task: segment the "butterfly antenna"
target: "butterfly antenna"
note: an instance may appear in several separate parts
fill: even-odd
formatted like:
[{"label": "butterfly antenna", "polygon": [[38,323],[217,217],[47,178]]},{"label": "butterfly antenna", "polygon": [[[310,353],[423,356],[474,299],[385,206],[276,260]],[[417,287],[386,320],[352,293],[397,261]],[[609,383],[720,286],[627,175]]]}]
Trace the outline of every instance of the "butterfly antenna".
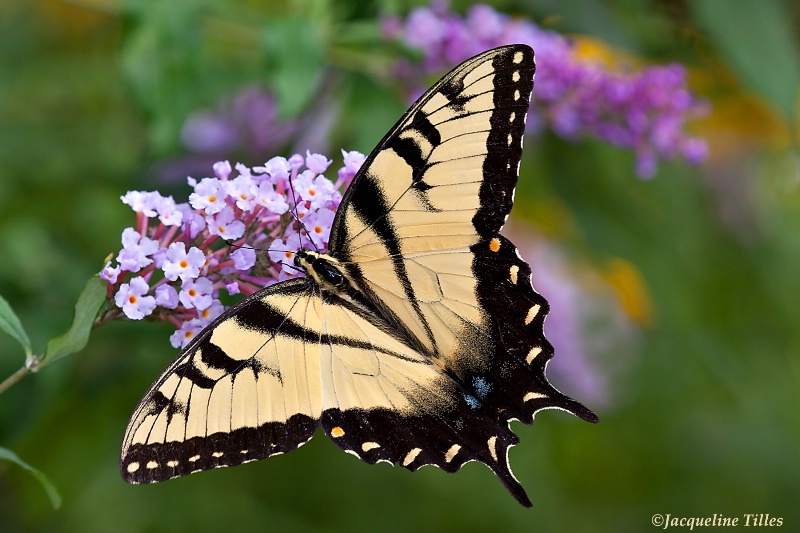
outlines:
[{"label": "butterfly antenna", "polygon": [[302,235],[305,231],[305,233],[314,250],[318,253],[319,251],[312,239],[310,238],[310,234],[300,218],[297,213],[297,199],[292,180],[292,176],[290,175],[288,180],[291,196],[292,202],[294,206],[294,212],[291,214],[303,230],[300,234],[301,242],[301,248],[302,246]]},{"label": "butterfly antenna", "polygon": [[245,249],[245,248],[250,249],[261,252],[269,251],[267,249],[259,248],[253,246],[247,243],[241,245],[235,244],[231,239],[224,241],[226,246],[230,248]]},{"label": "butterfly antenna", "polygon": [[288,267],[298,272],[305,271],[301,268],[297,267],[293,264],[282,261],[281,261],[277,264]]}]

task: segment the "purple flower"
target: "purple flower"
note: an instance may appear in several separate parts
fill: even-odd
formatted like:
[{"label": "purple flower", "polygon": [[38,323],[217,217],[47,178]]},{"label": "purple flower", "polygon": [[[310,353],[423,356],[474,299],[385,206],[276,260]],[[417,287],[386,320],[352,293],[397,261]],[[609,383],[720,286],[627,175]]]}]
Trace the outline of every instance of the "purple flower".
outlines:
[{"label": "purple flower", "polygon": [[100,278],[107,281],[111,284],[115,284],[119,275],[121,271],[121,267],[111,267],[111,262],[109,261],[102,270],[100,274]]},{"label": "purple flower", "polygon": [[299,170],[304,165],[305,161],[302,155],[298,154],[293,154],[288,160],[289,167],[293,170]]},{"label": "purple flower", "polygon": [[277,192],[272,184],[268,182],[262,182],[259,186],[255,194],[255,200],[257,204],[266,208],[271,212],[279,215],[285,213],[289,210],[289,205],[285,197]]},{"label": "purple flower", "polygon": [[179,297],[175,287],[166,284],[157,286],[155,292],[155,305],[168,309],[176,309],[179,303]]},{"label": "purple flower", "polygon": [[332,160],[328,160],[324,155],[316,153],[312,154],[307,149],[307,153],[305,161],[306,166],[308,169],[316,174],[320,174],[324,173],[332,162]]},{"label": "purple flower", "polygon": [[[117,257],[118,264],[106,263],[100,277],[109,282],[116,307],[106,312],[102,321],[124,316],[137,320],[152,314],[157,307],[156,319],[172,322],[178,330],[169,338],[174,346],[185,346],[203,326],[223,312],[225,308],[214,296],[223,286],[228,293],[249,295],[274,282],[304,275],[293,263],[295,252],[303,246],[315,246],[323,252],[327,245],[335,208],[341,200],[340,188],[346,188],[363,159],[357,152],[344,152],[347,162],[337,173],[339,177],[335,186],[319,172],[326,171],[330,162],[325,156],[308,152],[306,157],[296,154],[290,158],[273,157],[262,167],[250,168],[238,162],[233,168],[227,160],[214,164],[214,178],[186,180],[192,188],[188,203],[179,203],[156,192],[133,191],[121,198],[137,211],[137,229],[128,228],[123,232],[122,249]],[[257,250],[268,249],[273,262],[257,260]],[[305,224],[295,224],[293,217],[281,216],[291,209]],[[219,238],[233,241],[234,251],[218,242]],[[291,195],[296,184],[300,192]]]},{"label": "purple flower", "polygon": [[228,240],[234,240],[239,238],[244,234],[245,226],[241,220],[236,219],[236,214],[232,207],[226,207],[217,214],[206,218],[209,234],[218,236],[223,239]]},{"label": "purple flower", "polygon": [[183,212],[179,210],[172,196],[166,197],[159,197],[159,199],[156,204],[156,209],[160,221],[166,226],[179,226],[182,224],[183,216]]},{"label": "purple flower", "polygon": [[[536,53],[536,86],[533,95],[529,130],[548,126],[558,135],[569,140],[593,137],[635,151],[637,173],[645,179],[655,173],[658,160],[681,158],[692,164],[702,163],[707,151],[704,141],[687,136],[684,130],[686,122],[703,114],[704,105],[696,100],[686,87],[686,71],[681,65],[656,66],[633,72],[622,69],[612,69],[579,56],[572,41],[554,32],[543,30],[528,20],[513,18],[486,5],[474,5],[464,19],[450,12],[444,4],[436,3],[429,7],[415,8],[407,17],[403,34],[406,44],[421,50],[425,57],[417,67],[406,62],[397,65],[404,73],[398,78],[423,81],[429,73],[444,70],[484,50],[505,44],[522,43],[531,45]],[[396,39],[398,32],[393,29],[385,38]],[[420,86],[411,86],[408,91],[415,94]]]},{"label": "purple flower", "polygon": [[348,174],[355,175],[362,165],[366,158],[366,157],[363,153],[356,151],[351,151],[347,152],[343,149],[341,150],[343,158],[344,166]]},{"label": "purple flower", "polygon": [[173,333],[170,337],[170,342],[174,348],[183,348],[207,325],[205,321],[198,318],[195,318],[183,323],[178,330]]},{"label": "purple flower", "polygon": [[187,279],[183,281],[179,295],[179,301],[185,308],[203,310],[211,306],[213,298],[212,296],[213,284],[208,278],[202,277],[195,279]]},{"label": "purple flower", "polygon": [[440,44],[445,38],[447,30],[447,24],[429,8],[420,7],[414,9],[409,13],[405,28],[405,40],[410,46],[419,48],[429,54],[437,49]]},{"label": "purple flower", "polygon": [[227,291],[229,295],[233,295],[240,294],[240,290],[239,285],[236,281],[231,281],[226,284],[226,291]]},{"label": "purple flower", "polygon": [[499,39],[503,33],[507,24],[506,17],[497,12],[494,8],[484,4],[475,4],[469,8],[465,23],[471,35],[476,38],[481,42],[492,43]]},{"label": "purple flower", "polygon": [[208,215],[212,215],[222,210],[225,206],[226,193],[224,184],[228,182],[215,178],[203,178],[198,184],[190,177],[190,185],[194,186],[195,192],[189,195],[189,202],[194,209],[198,210],[202,210]]},{"label": "purple flower", "polygon": [[294,264],[295,252],[302,247],[301,238],[299,233],[292,233],[283,240],[275,240],[270,246],[268,252],[270,259],[276,264],[281,266],[278,278],[278,282],[300,276],[301,272]]},{"label": "purple flower", "polygon": [[227,120],[225,116],[215,112],[207,111],[201,111],[190,116],[183,125],[181,132],[181,140],[186,147],[193,152],[206,153],[223,153],[234,148],[238,140],[236,125]]},{"label": "purple flower", "polygon": [[325,206],[331,197],[334,191],[334,185],[328,179],[323,176],[314,176],[314,172],[306,171],[299,175],[294,187],[296,194],[303,200],[309,202],[309,208],[316,209]]},{"label": "purple flower", "polygon": [[220,301],[216,299],[212,301],[211,305],[206,308],[201,310],[199,314],[201,320],[205,321],[206,325],[219,316],[224,312],[225,308]]},{"label": "purple flower", "polygon": [[274,157],[267,161],[263,167],[254,167],[254,170],[268,174],[273,180],[275,182],[288,180],[290,173],[292,169],[287,159],[283,157]]},{"label": "purple flower", "polygon": [[156,206],[161,196],[158,192],[128,191],[121,199],[123,203],[130,206],[135,212],[143,214],[148,217],[154,217],[156,214]]},{"label": "purple flower", "polygon": [[348,152],[341,150],[344,162],[344,166],[339,169],[338,176],[339,181],[341,181],[353,178],[360,168],[367,157],[358,151],[352,151]]},{"label": "purple flower", "polygon": [[307,218],[304,223],[311,239],[317,247],[322,249],[327,247],[333,220],[335,216],[334,212],[328,209],[322,209]]},{"label": "purple flower", "polygon": [[235,270],[248,271],[254,266],[256,259],[255,251],[251,248],[247,247],[238,249],[231,253],[231,258],[233,259]]},{"label": "purple flower", "polygon": [[191,247],[187,253],[184,242],[178,242],[170,245],[166,253],[166,257],[162,268],[166,279],[174,281],[180,277],[183,280],[197,278],[200,273],[200,269],[204,266],[206,259],[205,254],[199,249],[195,247]]},{"label": "purple flower", "polygon": [[691,164],[699,164],[707,158],[708,154],[708,146],[703,140],[697,139],[684,139],[682,142],[682,146],[681,151]]},{"label": "purple flower", "polygon": [[148,283],[141,277],[134,277],[127,283],[122,284],[114,297],[116,305],[121,308],[124,314],[130,319],[139,320],[151,314],[156,307],[155,298],[151,296],[145,296],[149,289]]},{"label": "purple flower", "polygon": [[222,180],[227,180],[233,170],[229,161],[225,160],[214,163],[213,168],[214,175],[218,178]]},{"label": "purple flower", "polygon": [[253,210],[256,204],[255,195],[257,188],[256,184],[252,177],[248,175],[240,175],[233,180],[228,182],[228,193],[235,201],[238,208],[244,211],[249,212]]},{"label": "purple flower", "polygon": [[122,238],[123,247],[116,259],[120,264],[121,269],[130,272],[136,272],[152,263],[151,257],[158,249],[158,243],[148,238],[143,236],[133,228],[127,228],[123,231]]},{"label": "purple flower", "polygon": [[206,229],[205,217],[201,214],[191,209],[191,207],[187,204],[182,204],[177,207],[182,213],[182,231],[191,239],[196,238],[200,233]]}]

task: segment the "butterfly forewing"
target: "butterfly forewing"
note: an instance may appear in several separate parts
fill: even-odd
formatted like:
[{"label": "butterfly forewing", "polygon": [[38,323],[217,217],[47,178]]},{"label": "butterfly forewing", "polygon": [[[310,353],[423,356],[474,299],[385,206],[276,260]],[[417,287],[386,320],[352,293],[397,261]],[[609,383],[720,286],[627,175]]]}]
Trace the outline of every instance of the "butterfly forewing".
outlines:
[{"label": "butterfly forewing", "polygon": [[315,349],[319,341],[303,324],[307,317],[311,290],[304,280],[293,280],[267,289],[233,307],[208,327],[180,354],[151,387],[132,415],[123,441],[120,464],[123,477],[130,482],[149,483],[215,467],[236,465],[292,450],[309,440],[317,427],[321,409],[320,361]]}]

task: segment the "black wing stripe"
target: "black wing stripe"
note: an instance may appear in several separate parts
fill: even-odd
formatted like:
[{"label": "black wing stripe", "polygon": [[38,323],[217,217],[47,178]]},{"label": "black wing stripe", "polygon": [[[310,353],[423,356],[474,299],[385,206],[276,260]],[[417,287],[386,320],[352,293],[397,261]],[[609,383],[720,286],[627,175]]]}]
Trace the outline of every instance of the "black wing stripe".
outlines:
[{"label": "black wing stripe", "polygon": [[[494,91],[493,99],[495,111],[492,115],[490,121],[492,128],[487,141],[488,155],[484,161],[483,170],[484,176],[492,176],[494,179],[485,179],[480,189],[481,206],[472,219],[473,225],[481,238],[487,239],[493,236],[502,226],[512,206],[512,193],[518,178],[517,169],[522,153],[522,138],[524,131],[524,120],[510,121],[510,113],[518,113],[522,116],[527,113],[535,69],[533,53],[523,53],[519,63],[513,64],[513,54],[498,54],[493,61],[495,73],[494,85],[503,89]],[[512,74],[516,71],[525,72],[515,81]]]},{"label": "black wing stripe", "polygon": [[434,335],[421,310],[405,267],[399,240],[394,228],[388,221],[387,214],[390,210],[387,205],[386,197],[377,183],[377,178],[367,174],[360,184],[365,193],[352,197],[351,206],[364,225],[372,230],[382,242],[392,261],[394,272],[401,284],[407,298],[424,328],[430,343],[436,352],[436,345]]}]

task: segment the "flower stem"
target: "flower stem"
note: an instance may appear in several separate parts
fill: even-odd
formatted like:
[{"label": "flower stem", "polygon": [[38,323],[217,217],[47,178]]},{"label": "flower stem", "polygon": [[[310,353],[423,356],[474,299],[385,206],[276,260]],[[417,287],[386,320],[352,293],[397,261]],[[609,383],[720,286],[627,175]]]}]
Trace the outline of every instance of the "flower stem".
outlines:
[{"label": "flower stem", "polygon": [[4,380],[0,385],[0,394],[1,394],[22,379],[22,378],[31,373],[31,369],[26,366],[23,366],[13,374]]}]

